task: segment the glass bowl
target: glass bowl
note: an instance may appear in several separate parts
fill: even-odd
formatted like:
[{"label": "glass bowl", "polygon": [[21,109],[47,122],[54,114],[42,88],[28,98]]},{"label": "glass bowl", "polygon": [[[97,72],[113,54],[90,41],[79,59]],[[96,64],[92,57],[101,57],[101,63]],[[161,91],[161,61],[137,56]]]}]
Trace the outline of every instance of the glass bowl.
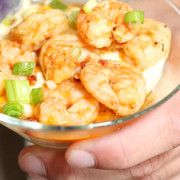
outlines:
[{"label": "glass bowl", "polygon": [[[180,25],[180,13],[178,8],[166,0],[157,1],[155,0],[129,0],[125,2],[128,2],[135,9],[140,9],[145,11],[146,17],[154,18],[163,22],[167,24],[171,29],[173,37],[172,38],[172,47],[170,55],[166,64],[163,72],[163,76],[158,85],[153,92],[153,101],[151,96],[147,98],[147,102],[143,109],[139,112],[130,116],[124,117],[120,119],[80,126],[54,126],[44,125],[40,123],[21,120],[17,119],[1,114],[0,115],[0,123],[21,136],[26,139],[37,145],[49,147],[54,148],[66,148],[70,144],[74,142],[91,138],[99,137],[120,129],[125,125],[127,125],[140,116],[153,110],[164,103],[180,90],[180,85]],[[77,0],[66,0],[66,3],[84,3],[83,1]]]}]

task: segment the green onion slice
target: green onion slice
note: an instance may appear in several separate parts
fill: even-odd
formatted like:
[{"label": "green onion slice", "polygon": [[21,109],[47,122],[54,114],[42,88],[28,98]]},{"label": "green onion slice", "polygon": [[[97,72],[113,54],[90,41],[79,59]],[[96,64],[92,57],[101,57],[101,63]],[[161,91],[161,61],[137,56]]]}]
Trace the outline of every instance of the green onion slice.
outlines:
[{"label": "green onion slice", "polygon": [[2,111],[4,114],[17,118],[19,118],[23,115],[24,109],[22,105],[18,103],[8,103],[4,105]]},{"label": "green onion slice", "polygon": [[9,15],[10,16],[5,17],[2,21],[1,23],[5,25],[6,26],[10,26],[14,23],[15,19],[14,17]]},{"label": "green onion slice", "polygon": [[43,100],[43,89],[41,88],[34,88],[36,89],[32,89],[31,94],[31,103],[34,104],[38,104],[42,102]]},{"label": "green onion slice", "polygon": [[67,5],[63,3],[59,0],[52,0],[52,2],[48,5],[52,8],[62,10],[66,10],[67,9]]},{"label": "green onion slice", "polygon": [[145,12],[136,10],[134,11],[130,11],[125,14],[124,21],[127,23],[144,23],[144,13]]},{"label": "green onion slice", "polygon": [[72,11],[68,17],[69,24],[71,28],[76,29],[77,17],[79,13],[80,10],[78,9],[76,9]]},{"label": "green onion slice", "polygon": [[5,85],[6,93],[8,101],[9,102],[24,103],[28,103],[26,104],[30,103],[30,89],[29,82],[26,80],[5,80]]},{"label": "green onion slice", "polygon": [[34,69],[36,64],[34,63],[36,62],[20,62],[15,64],[14,63],[13,70],[14,71],[12,71],[14,75],[17,75],[28,76],[32,75]]},{"label": "green onion slice", "polygon": [[95,8],[97,4],[97,0],[89,0],[83,7],[83,11],[86,13],[91,13],[94,8]]}]

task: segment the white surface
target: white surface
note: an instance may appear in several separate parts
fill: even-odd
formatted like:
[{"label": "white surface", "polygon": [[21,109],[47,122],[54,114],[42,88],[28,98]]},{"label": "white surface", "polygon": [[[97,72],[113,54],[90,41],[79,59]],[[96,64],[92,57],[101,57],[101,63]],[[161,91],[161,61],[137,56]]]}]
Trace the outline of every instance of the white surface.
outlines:
[{"label": "white surface", "polygon": [[146,81],[146,83],[147,93],[148,93],[156,87],[162,75],[163,70],[166,60],[166,58],[165,58],[161,60],[157,63],[157,64],[147,69],[143,72],[143,75]]}]

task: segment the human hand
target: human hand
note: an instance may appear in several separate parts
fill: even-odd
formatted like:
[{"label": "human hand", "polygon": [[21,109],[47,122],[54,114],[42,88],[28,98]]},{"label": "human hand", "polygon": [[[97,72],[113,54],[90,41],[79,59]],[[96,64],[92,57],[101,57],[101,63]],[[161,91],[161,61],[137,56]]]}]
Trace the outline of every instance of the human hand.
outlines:
[{"label": "human hand", "polygon": [[41,148],[36,146],[32,146],[24,149],[19,156],[19,161],[21,168],[36,180],[41,180],[45,179],[52,180],[69,180],[73,179],[82,180],[94,180],[102,178],[103,180],[136,179],[141,179],[145,180],[152,179],[161,179],[165,180],[174,179],[180,179],[180,174],[179,170],[180,162],[180,91],[173,98],[153,111],[141,117],[135,122],[112,134],[100,138],[79,142],[74,144],[67,149],[66,152],[55,150]]}]

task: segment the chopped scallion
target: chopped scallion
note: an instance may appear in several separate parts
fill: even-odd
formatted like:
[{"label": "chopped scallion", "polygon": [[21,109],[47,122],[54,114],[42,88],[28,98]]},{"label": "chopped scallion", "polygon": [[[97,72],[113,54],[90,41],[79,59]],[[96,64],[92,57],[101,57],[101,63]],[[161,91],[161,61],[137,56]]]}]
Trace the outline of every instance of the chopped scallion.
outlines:
[{"label": "chopped scallion", "polygon": [[79,9],[76,9],[72,11],[68,17],[69,24],[71,28],[76,29],[77,17],[79,13]]},{"label": "chopped scallion", "polygon": [[43,89],[41,88],[34,88],[36,89],[32,89],[31,94],[31,103],[34,104],[38,104],[42,102],[43,100]]},{"label": "chopped scallion", "polygon": [[29,82],[26,80],[5,80],[5,85],[6,93],[8,101],[8,102],[25,103],[30,103],[30,89]]},{"label": "chopped scallion", "polygon": [[143,11],[133,10],[135,11],[130,11],[125,14],[124,21],[127,23],[144,23],[144,12]]},{"label": "chopped scallion", "polygon": [[95,8],[97,4],[97,0],[89,0],[83,7],[83,11],[86,13],[91,13],[94,8]]},{"label": "chopped scallion", "polygon": [[66,10],[67,9],[67,5],[61,2],[61,0],[52,0],[52,1],[49,5],[50,7],[55,9]]},{"label": "chopped scallion", "polygon": [[2,112],[7,115],[17,118],[19,118],[23,115],[24,109],[22,105],[18,103],[7,103],[7,104],[3,106]]},{"label": "chopped scallion", "polygon": [[5,25],[6,26],[10,26],[14,23],[15,19],[13,16],[8,16],[4,19],[3,19],[1,23]]},{"label": "chopped scallion", "polygon": [[35,62],[21,62],[14,64],[13,69],[13,71],[12,71],[14,75],[18,75],[27,76],[33,75],[32,74],[35,67]]}]

